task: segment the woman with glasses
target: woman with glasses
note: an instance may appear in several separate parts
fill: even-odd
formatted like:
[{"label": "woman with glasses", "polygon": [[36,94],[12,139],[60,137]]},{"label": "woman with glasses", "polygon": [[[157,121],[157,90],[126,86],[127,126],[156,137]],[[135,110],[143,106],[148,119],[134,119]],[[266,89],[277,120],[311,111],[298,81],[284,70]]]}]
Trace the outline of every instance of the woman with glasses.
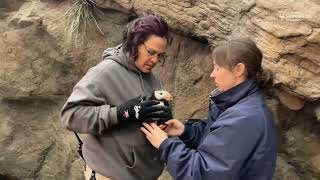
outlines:
[{"label": "woman with glasses", "polygon": [[96,179],[151,180],[155,180],[161,174],[164,164],[158,157],[157,150],[145,138],[140,130],[141,122],[162,120],[160,121],[165,121],[171,118],[171,109],[163,106],[157,106],[160,102],[156,100],[143,100],[143,97],[150,97],[155,90],[161,89],[160,82],[151,71],[159,62],[164,60],[168,39],[168,25],[161,16],[149,14],[135,20],[127,25],[127,29],[123,37],[123,43],[115,47],[106,49],[103,55],[103,61],[97,65],[89,69],[86,75],[77,83],[62,110],[61,115],[61,120],[64,127],[75,132],[87,134],[82,149],[83,155],[86,165],[85,172],[86,178]]},{"label": "woman with glasses", "polygon": [[[272,117],[265,103],[261,89],[268,79],[261,66],[262,54],[254,42],[248,39],[239,39],[227,42],[215,48],[212,54],[213,62],[213,70],[210,76],[212,80],[218,88],[218,91],[214,91],[211,98],[213,103],[209,109],[208,118],[197,122],[192,122],[184,124],[175,119],[165,122],[169,126],[163,131],[153,123],[143,123],[142,131],[146,134],[146,138],[152,143],[154,147],[158,148],[161,154],[161,159],[165,161],[169,172],[176,180],[271,180],[275,171],[277,148],[275,127],[274,126]],[[168,136],[175,136],[169,139]]]}]

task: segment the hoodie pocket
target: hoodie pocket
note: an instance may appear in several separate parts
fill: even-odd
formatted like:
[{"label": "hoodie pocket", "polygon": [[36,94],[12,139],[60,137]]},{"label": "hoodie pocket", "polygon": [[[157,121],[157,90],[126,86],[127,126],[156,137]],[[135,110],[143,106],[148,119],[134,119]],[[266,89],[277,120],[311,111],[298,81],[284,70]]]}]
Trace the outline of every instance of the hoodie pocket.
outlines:
[{"label": "hoodie pocket", "polygon": [[134,148],[132,148],[132,150],[130,154],[130,156],[131,158],[126,166],[127,168],[132,169],[136,166],[136,161],[137,161],[136,157],[136,153]]}]

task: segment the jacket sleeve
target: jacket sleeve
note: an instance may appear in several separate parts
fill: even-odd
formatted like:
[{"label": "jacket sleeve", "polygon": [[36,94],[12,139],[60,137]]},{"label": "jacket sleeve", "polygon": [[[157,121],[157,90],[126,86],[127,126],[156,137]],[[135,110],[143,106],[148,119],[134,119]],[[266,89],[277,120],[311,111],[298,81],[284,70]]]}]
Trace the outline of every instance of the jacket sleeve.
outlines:
[{"label": "jacket sleeve", "polygon": [[227,113],[222,115],[210,128],[210,133],[206,136],[201,144],[200,144],[198,149],[189,149],[182,141],[177,138],[167,138],[160,146],[161,158],[166,162],[168,172],[177,180],[196,180],[200,179],[205,180],[224,180],[239,179],[239,172],[244,162],[254,148],[262,131],[261,127],[258,127],[254,120],[250,119],[238,112],[233,113]]},{"label": "jacket sleeve", "polygon": [[198,146],[198,142],[199,142],[203,132],[205,128],[207,123],[207,119],[201,119],[200,121],[196,122],[187,122],[185,125],[185,129],[182,135],[178,137],[181,139],[179,140],[181,140],[185,143],[188,148],[194,148]]},{"label": "jacket sleeve", "polygon": [[106,130],[117,123],[116,107],[112,107],[106,102],[105,98],[101,96],[95,82],[87,78],[82,78],[74,88],[71,94],[66,103],[63,107],[61,113],[61,121],[63,126],[69,130],[74,131],[79,133],[102,134],[104,130]]}]

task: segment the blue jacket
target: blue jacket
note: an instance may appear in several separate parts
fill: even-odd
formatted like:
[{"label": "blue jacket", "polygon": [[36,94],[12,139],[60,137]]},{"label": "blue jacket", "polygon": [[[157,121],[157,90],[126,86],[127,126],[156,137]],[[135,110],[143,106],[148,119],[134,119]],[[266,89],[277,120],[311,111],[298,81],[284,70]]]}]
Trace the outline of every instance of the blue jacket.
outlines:
[{"label": "blue jacket", "polygon": [[161,157],[166,163],[168,172],[177,180],[271,180],[274,174],[276,162],[277,146],[277,140],[275,127],[273,123],[272,116],[265,103],[262,95],[255,81],[253,80],[248,80],[222,93],[211,98],[215,104],[211,105],[207,120],[186,124],[184,133],[178,138],[167,138],[160,146]]}]

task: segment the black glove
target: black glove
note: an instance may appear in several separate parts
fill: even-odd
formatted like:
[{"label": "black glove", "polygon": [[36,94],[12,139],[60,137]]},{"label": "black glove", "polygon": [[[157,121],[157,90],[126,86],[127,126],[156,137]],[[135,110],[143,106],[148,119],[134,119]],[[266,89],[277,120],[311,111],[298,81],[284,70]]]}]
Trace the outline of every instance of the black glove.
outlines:
[{"label": "black glove", "polygon": [[168,101],[161,101],[165,104],[160,106],[163,106],[165,108],[164,111],[163,116],[158,118],[154,118],[154,121],[158,122],[157,123],[157,125],[165,124],[165,122],[171,119],[173,119],[172,110],[172,108],[171,103],[170,105]]},{"label": "black glove", "polygon": [[117,106],[117,116],[119,121],[126,120],[134,120],[142,122],[162,121],[170,116],[171,112],[171,108],[158,104],[161,102],[157,100],[151,100],[143,101],[143,99],[139,97],[136,98],[132,99],[125,103],[119,106]]},{"label": "black glove", "polygon": [[[166,109],[164,117],[155,119],[155,120],[157,123],[157,125],[165,124],[165,122],[171,119],[173,119],[172,110],[172,106],[170,102],[166,100],[168,96],[168,92],[167,91],[163,91],[159,90],[158,91],[154,91],[150,97],[146,99],[151,100],[157,100],[161,101],[161,104],[166,107]],[[169,95],[171,96],[170,93]]]}]

